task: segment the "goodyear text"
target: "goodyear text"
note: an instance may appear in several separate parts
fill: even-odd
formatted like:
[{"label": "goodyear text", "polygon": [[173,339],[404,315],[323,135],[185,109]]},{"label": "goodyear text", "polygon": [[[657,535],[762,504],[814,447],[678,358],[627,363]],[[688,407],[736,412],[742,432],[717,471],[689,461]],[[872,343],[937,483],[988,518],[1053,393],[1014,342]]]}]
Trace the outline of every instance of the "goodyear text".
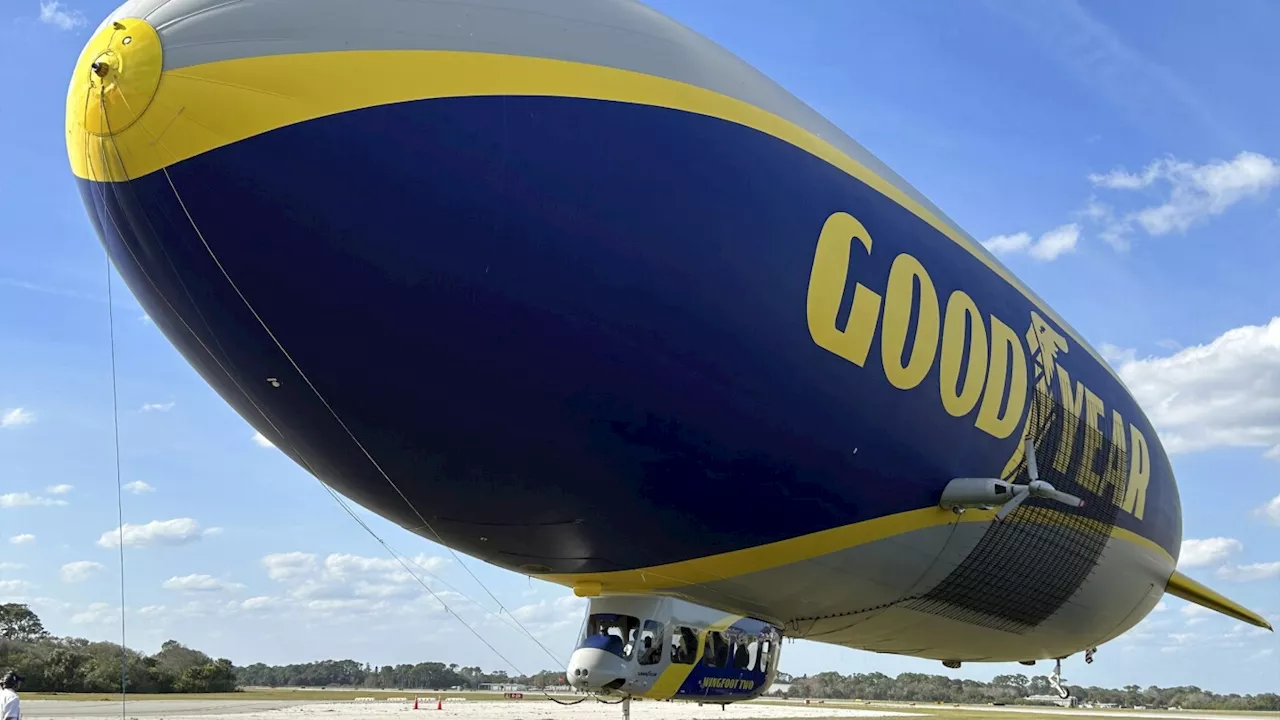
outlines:
[{"label": "goodyear text", "polygon": [[[975,428],[997,439],[1011,438],[1020,426],[1033,386],[1049,393],[1055,384],[1062,406],[1110,440],[1112,452],[1127,452],[1129,466],[1124,491],[1117,499],[1123,510],[1142,520],[1150,475],[1149,452],[1144,434],[1112,407],[1110,414],[1098,394],[1071,376],[1058,360],[1070,350],[1067,340],[1033,310],[1025,334],[1012,329],[1023,324],[985,312],[961,288],[941,296],[927,269],[916,257],[903,251],[894,257],[886,278],[853,277],[852,306],[842,328],[836,319],[860,257],[869,257],[875,249],[873,238],[860,221],[848,213],[835,212],[826,219],[818,239],[808,289],[806,313],[809,332],[817,345],[860,368],[879,370],[893,387],[903,391],[935,391],[945,412],[956,418],[969,418]],[[1068,435],[1052,459],[1062,472],[1071,457],[1072,439]],[[1081,467],[1082,483],[1100,492],[1102,478],[1089,478],[1096,464],[1089,457]],[[936,387],[923,387],[934,367],[938,367]],[[880,340],[879,358],[870,355],[877,332]],[[1006,471],[1022,457],[1017,450]]]}]

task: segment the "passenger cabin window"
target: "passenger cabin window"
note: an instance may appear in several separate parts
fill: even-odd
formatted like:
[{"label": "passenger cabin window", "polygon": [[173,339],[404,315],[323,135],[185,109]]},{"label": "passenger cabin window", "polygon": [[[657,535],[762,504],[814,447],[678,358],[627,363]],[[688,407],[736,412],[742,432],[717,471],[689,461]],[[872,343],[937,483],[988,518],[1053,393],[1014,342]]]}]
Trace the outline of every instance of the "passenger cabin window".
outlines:
[{"label": "passenger cabin window", "polygon": [[760,671],[767,673],[769,672],[769,664],[771,660],[772,652],[772,642],[769,640],[761,640],[759,648],[759,661],[758,666]]},{"label": "passenger cabin window", "polygon": [[706,650],[703,663],[712,668],[723,668],[728,666],[729,656],[729,643],[721,632],[715,631],[707,631]]},{"label": "passenger cabin window", "polygon": [[693,629],[683,626],[678,626],[673,629],[671,644],[671,659],[673,663],[690,665],[694,664],[697,656],[698,644],[697,633]]},{"label": "passenger cabin window", "polygon": [[653,620],[646,620],[640,634],[640,642],[638,656],[640,665],[652,665],[661,662],[664,630],[664,625]]},{"label": "passenger cabin window", "polygon": [[732,668],[739,670],[748,670],[750,667],[750,658],[749,645],[752,638],[745,636],[738,636],[733,640],[730,656],[732,663]]},{"label": "passenger cabin window", "polygon": [[760,651],[760,642],[752,637],[748,646],[748,653],[749,657],[748,664],[748,669],[752,671],[759,671],[764,669],[759,663],[761,658]]},{"label": "passenger cabin window", "polygon": [[627,660],[631,659],[636,643],[636,636],[640,624],[637,618],[631,616],[609,613],[599,613],[589,616],[585,635],[578,647],[604,650]]}]

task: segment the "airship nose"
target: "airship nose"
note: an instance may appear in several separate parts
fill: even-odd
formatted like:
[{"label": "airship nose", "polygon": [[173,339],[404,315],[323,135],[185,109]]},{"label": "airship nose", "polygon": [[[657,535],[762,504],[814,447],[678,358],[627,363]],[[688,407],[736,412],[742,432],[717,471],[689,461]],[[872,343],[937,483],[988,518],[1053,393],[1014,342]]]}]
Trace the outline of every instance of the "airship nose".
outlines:
[{"label": "airship nose", "polygon": [[133,128],[149,109],[159,87],[163,65],[163,52],[159,34],[147,21],[132,17],[124,17],[104,23],[84,47],[75,66],[67,97],[67,144],[72,166],[82,176],[108,182],[121,180],[124,169],[118,148],[114,147],[114,137]]},{"label": "airship nose", "polygon": [[607,689],[618,689],[626,682],[626,665],[620,658],[606,651],[595,648],[578,648],[571,656],[567,671],[569,684],[576,689],[585,691]]}]

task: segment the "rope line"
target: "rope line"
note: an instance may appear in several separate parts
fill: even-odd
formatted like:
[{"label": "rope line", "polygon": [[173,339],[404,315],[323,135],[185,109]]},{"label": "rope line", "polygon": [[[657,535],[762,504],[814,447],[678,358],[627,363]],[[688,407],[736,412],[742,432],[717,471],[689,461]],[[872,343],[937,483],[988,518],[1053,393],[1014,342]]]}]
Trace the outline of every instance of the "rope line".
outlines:
[{"label": "rope line", "polygon": [[[208,355],[217,364],[219,368],[233,383],[242,394],[254,407],[268,424],[279,434],[279,432],[275,425],[261,408],[254,403],[251,397],[235,379],[234,375],[224,366],[210,350],[186,322],[170,304],[169,307],[172,312],[172,316],[177,318],[198,342]],[[505,662],[514,670],[519,674],[523,675],[524,673],[499,652],[489,643],[482,637],[460,616],[455,612],[437,595],[428,588],[424,588],[430,592],[446,611],[464,625],[468,630],[477,635],[481,642],[491,649]],[[353,518],[375,537],[381,543],[394,555],[394,550],[381,541],[371,529],[342,502],[341,499],[335,496],[341,506],[351,514]],[[114,214],[110,212],[107,202],[105,191],[100,194],[101,199],[104,204],[104,210],[116,231],[123,238],[123,234],[120,227],[115,220]],[[302,466],[314,477],[316,477],[317,481],[329,492],[334,495],[333,491],[316,476],[310,467],[304,461]],[[155,287],[154,281],[144,271],[144,275],[150,284]],[[481,605],[470,598],[459,591],[459,594],[476,604]],[[132,248],[129,248],[127,242],[125,246],[136,261],[136,256],[133,255]],[[421,579],[416,576],[412,571],[405,569],[421,583]],[[125,712],[122,705],[122,713]],[[105,154],[104,156],[104,164],[105,162]],[[121,537],[123,537],[121,529]],[[168,305],[167,299],[165,302]]]},{"label": "rope line", "polygon": [[[434,535],[436,539],[497,605],[499,609],[496,614],[499,618],[505,613],[514,622],[516,627],[532,640],[553,660],[563,665],[567,664],[550,650],[528,630],[474,573],[452,548],[445,544],[438,532],[429,524],[418,510],[405,496],[345,424],[292,359],[256,311],[237,287],[219,261],[188,210],[171,177],[167,168],[161,168],[185,216],[211,258],[230,285],[286,358],[308,385],[343,429],[383,477],[396,491],[428,530]],[[270,421],[267,416],[212,351],[194,331],[187,322],[178,315],[175,308],[161,294],[148,274],[139,265],[139,269],[156,292],[179,320],[247,400],[270,425],[277,435],[283,437],[275,423]],[[160,250],[174,272],[176,280],[191,303],[193,310],[209,332],[212,339],[227,360],[230,360],[221,344],[201,312],[198,303],[178,274],[177,270],[162,243]],[[654,572],[648,572],[651,576],[680,585],[700,586],[711,590],[703,583],[690,581]],[[143,125],[139,125],[152,139],[153,143],[176,157],[163,141]],[[108,134],[109,139],[114,147],[126,180],[129,180],[122,156],[116,143],[114,135]],[[727,591],[712,589],[715,594],[739,601],[746,599]],[[155,228],[151,223],[150,218],[144,210],[142,216],[155,233]],[[307,470],[323,485],[328,489],[327,485],[307,466]],[[728,579],[710,571],[703,571],[717,579]],[[126,248],[134,258],[137,265],[137,257],[126,243]],[[109,132],[110,126],[109,119],[103,118]],[[112,216],[108,213],[113,225],[120,231]],[[122,98],[127,108],[131,110],[126,99]],[[86,114],[89,95],[86,94]],[[295,455],[301,456],[294,447]],[[88,147],[86,143],[86,156],[88,156]],[[241,0],[228,0],[233,3]],[[104,167],[106,162],[104,153]]]},{"label": "rope line", "polygon": [[[121,697],[121,719],[127,720],[127,662],[128,658],[126,608],[126,585],[124,547],[123,499],[119,422],[118,376],[114,327],[114,307],[112,261],[109,243],[104,242],[104,260],[108,301],[107,305],[112,393],[113,437],[117,502],[117,522],[118,559],[120,574]],[[110,133],[109,120],[106,111],[105,85],[100,85],[100,106],[104,122]],[[104,146],[103,151],[104,171],[110,173]],[[88,103],[88,94],[86,96],[86,110]],[[103,198],[105,204],[105,188]]]},{"label": "rope line", "polygon": [[446,543],[439,533],[408,498],[353,432],[288,352],[272,330],[236,284],[219,259],[191,214],[166,167],[161,169],[181,209],[204,248],[226,281],[293,369],[379,474],[391,487],[422,524],[450,554],[453,558],[515,624],[550,657],[557,662],[563,662],[521,623],[462,559],[456,551]]},{"label": "rope line", "polygon": [[111,351],[114,444],[117,502],[118,535],[120,578],[120,588],[121,658],[121,717],[126,718],[127,676],[127,657],[125,609],[126,593],[124,551],[123,510],[123,498],[119,430],[118,390],[115,345],[111,263],[109,250],[106,256],[106,267],[108,294],[109,331]]},{"label": "rope line", "polygon": [[[440,536],[387,475],[287,353],[259,315],[235,285],[208,244],[186,207],[166,167],[163,172],[187,219],[223,275],[286,358],[368,459],[432,533],[476,582],[500,608],[494,615],[509,627],[517,628],[536,643],[551,659],[562,666],[568,664],[553,653],[520,622],[462,560],[453,549],[444,544]],[[410,576],[414,578],[441,606],[445,611],[456,619],[491,651],[520,675],[526,674],[487,640],[446,602],[416,573],[410,568],[403,557],[364,522],[334,490],[321,480],[304,459],[301,464],[321,484],[334,500],[392,556]],[[127,666],[127,654],[124,611],[125,597],[123,535],[123,505],[122,474],[120,469],[118,401],[115,358],[114,321],[113,315],[110,319],[111,331],[111,348],[113,383],[113,407],[115,415],[117,482],[118,527],[121,573],[122,703],[122,718],[126,718]],[[165,299],[161,298],[184,326],[260,415],[281,438],[285,437],[276,425],[246,391],[198,335]],[[128,187],[130,180],[105,111],[105,92],[100,106],[108,138],[124,173],[124,185]],[[121,229],[109,207],[105,188],[99,193],[103,207],[129,253],[137,262],[137,257],[124,239]],[[408,561],[430,576],[456,592],[466,600],[487,611],[483,605],[424,568],[410,557]],[[107,176],[107,182],[113,186],[112,192],[118,195],[119,189],[113,180],[105,143],[100,143],[104,171]],[[112,259],[108,243],[104,243],[106,254],[109,310],[113,308],[111,268]],[[146,272],[142,271],[148,282],[156,289],[155,283]],[[150,219],[144,210],[143,215],[150,226]],[[301,456],[294,447],[294,455]],[[89,98],[86,94],[86,112]],[[510,620],[501,617],[505,613]],[[89,143],[86,143],[87,156]]]}]

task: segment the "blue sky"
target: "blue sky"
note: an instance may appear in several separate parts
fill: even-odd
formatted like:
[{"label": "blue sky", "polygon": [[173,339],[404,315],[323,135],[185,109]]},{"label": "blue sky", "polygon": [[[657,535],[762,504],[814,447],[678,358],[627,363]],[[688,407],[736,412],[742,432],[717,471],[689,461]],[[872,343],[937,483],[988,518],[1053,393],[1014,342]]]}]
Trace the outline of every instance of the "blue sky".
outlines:
[{"label": "blue sky", "polygon": [[[1280,192],[1280,95],[1271,92],[1280,49],[1273,41],[1280,5],[1246,0],[1209,8],[1202,3],[944,2],[926,3],[730,0],[650,0],[650,4],[737,53],[846,130],[1006,260],[1010,267],[1114,362],[1171,449],[1185,505],[1184,571],[1280,620],[1280,371]],[[241,663],[348,657],[380,664],[432,659],[513,670],[438,606],[314,480],[273,448],[255,442],[253,430],[220,400],[146,319],[117,276],[115,312],[122,452],[125,536],[128,644],[151,651],[169,636]],[[105,259],[72,183],[63,142],[63,105],[70,69],[92,27],[115,6],[113,2],[16,0],[0,10],[0,65],[8,69],[0,114],[0,199],[0,599],[30,601],[54,633],[119,639],[119,551],[103,535],[117,528]],[[1193,684],[1220,691],[1274,691],[1280,674],[1279,641],[1169,599],[1137,629],[1101,649],[1094,665],[1068,661],[1068,680],[1088,684]],[[536,644],[483,610],[499,606],[449,552],[357,510],[389,544],[435,573],[431,585],[522,672],[556,665]],[[467,560],[467,567],[563,661],[581,621],[582,604],[558,588]],[[799,642],[785,647],[781,667],[790,672],[939,672],[986,679],[1020,666],[969,666],[950,672],[938,664]]]}]

